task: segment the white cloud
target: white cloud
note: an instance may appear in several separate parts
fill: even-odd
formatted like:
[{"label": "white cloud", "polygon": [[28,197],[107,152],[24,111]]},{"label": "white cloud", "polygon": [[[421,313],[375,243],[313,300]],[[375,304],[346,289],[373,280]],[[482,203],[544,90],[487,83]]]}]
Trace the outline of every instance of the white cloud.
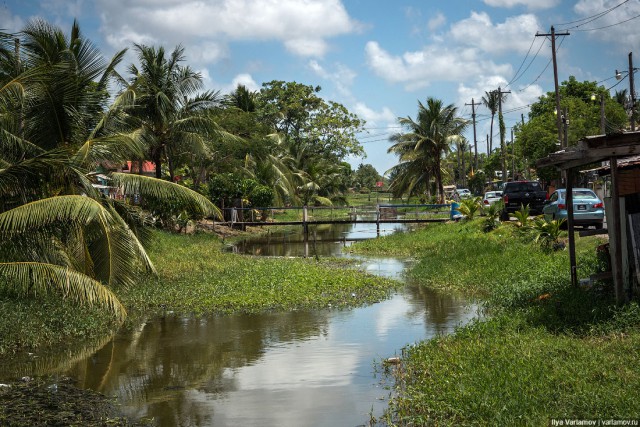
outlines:
[{"label": "white cloud", "polygon": [[84,0],[45,0],[40,2],[40,6],[44,9],[60,17],[76,17],[81,16],[84,2]]},{"label": "white cloud", "polygon": [[[280,41],[294,54],[305,56],[320,57],[328,50],[327,39],[361,30],[361,24],[351,18],[340,0],[212,0],[205,2],[197,0],[141,0],[133,3],[128,0],[99,0],[97,6],[101,13],[102,29],[109,41],[119,48],[126,41],[152,40],[165,44],[186,44],[196,40],[207,39],[212,43],[218,44],[236,40],[267,41]],[[145,33],[136,33],[133,29],[145,28]]]},{"label": "white cloud", "polygon": [[540,27],[536,16],[531,14],[520,15],[507,18],[504,23],[493,24],[489,15],[485,12],[480,13],[472,12],[470,17],[451,25],[451,35],[454,40],[464,45],[477,47],[486,52],[497,54],[511,51],[526,53],[530,46],[532,37]]},{"label": "white cloud", "polygon": [[396,123],[397,117],[388,107],[384,107],[379,111],[375,111],[362,102],[357,102],[353,108],[354,113],[356,114],[367,122],[367,127],[376,127],[382,125],[387,125],[391,123]]},{"label": "white cloud", "polygon": [[251,75],[247,73],[242,73],[235,76],[229,84],[223,85],[220,91],[223,94],[228,94],[236,90],[238,85],[242,85],[246,87],[250,91],[257,91],[261,88],[259,84],[255,81]]},{"label": "white cloud", "polygon": [[484,0],[484,3],[490,6],[495,7],[503,7],[510,8],[521,5],[526,7],[531,10],[536,9],[548,9],[553,7],[557,5],[560,0]]},{"label": "white cloud", "polygon": [[338,92],[345,97],[352,97],[350,88],[356,76],[356,73],[348,67],[342,64],[337,64],[333,66],[331,72],[327,71],[317,60],[310,60],[308,64],[309,68],[317,75],[323,79],[331,81],[335,86]]},{"label": "white cloud", "polygon": [[22,30],[24,25],[24,21],[20,17],[12,15],[10,11],[5,7],[0,8],[0,26],[4,31],[13,33]]},{"label": "white cloud", "polygon": [[430,31],[432,32],[443,26],[446,22],[446,20],[445,16],[441,13],[437,13],[433,18],[429,19],[429,20],[427,25]]},{"label": "white cloud", "polygon": [[[589,31],[585,33],[590,37],[596,38],[607,42],[611,42],[614,48],[618,48],[621,52],[633,50],[634,47],[637,48],[637,42],[640,37],[640,26],[637,25],[637,20],[626,21],[633,17],[640,15],[640,3],[635,1],[631,1],[613,10],[600,18],[581,25],[580,29],[584,29],[608,27],[600,31]],[[610,9],[620,3],[619,1],[609,0],[581,0],[574,5],[574,10],[580,17],[589,17],[600,13],[604,10]]]},{"label": "white cloud", "polygon": [[450,82],[457,82],[467,80],[479,74],[490,74],[509,75],[512,70],[510,64],[496,64],[489,60],[484,59],[478,49],[470,48],[450,48],[438,45],[430,45],[419,51],[407,52],[400,56],[390,54],[379,46],[377,42],[369,41],[365,48],[368,63],[374,72],[388,81],[395,83],[403,83],[408,90],[413,90],[425,87],[435,80]]}]

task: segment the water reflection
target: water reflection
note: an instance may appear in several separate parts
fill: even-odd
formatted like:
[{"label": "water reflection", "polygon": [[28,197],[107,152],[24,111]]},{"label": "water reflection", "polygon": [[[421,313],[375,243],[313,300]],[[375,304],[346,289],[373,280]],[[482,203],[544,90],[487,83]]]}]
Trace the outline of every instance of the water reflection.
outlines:
[{"label": "water reflection", "polygon": [[290,257],[341,256],[344,247],[350,245],[355,241],[374,238],[378,235],[382,236],[408,230],[406,224],[392,223],[382,223],[378,231],[375,224],[356,223],[352,224],[315,225],[309,226],[309,236],[305,239],[300,227],[283,230],[273,231],[266,229],[264,235],[239,240],[227,246],[227,250],[238,253],[259,256]]},{"label": "water reflection", "polygon": [[258,426],[308,425],[319,426],[353,426],[365,423],[371,411],[376,415],[382,414],[388,392],[380,387],[372,375],[373,362],[396,354],[406,344],[452,330],[459,322],[469,320],[474,314],[462,299],[452,297],[424,298],[424,293],[409,287],[385,302],[354,310],[336,310],[197,318],[164,317],[147,321],[137,329],[121,332],[99,351],[70,370],[69,374],[78,378],[81,386],[116,396],[127,414],[135,418],[154,417],[161,426],[183,425]]},{"label": "water reflection", "polygon": [[[475,308],[459,297],[438,294],[422,288],[409,285],[387,300],[367,307],[350,310],[326,310],[205,317],[182,317],[171,315],[146,320],[137,327],[119,331],[115,337],[96,351],[93,347],[64,366],[40,358],[41,367],[52,364],[78,380],[78,385],[116,397],[125,413],[135,419],[154,418],[159,426],[281,426],[298,425],[321,426],[354,426],[366,424],[370,414],[380,417],[385,407],[389,391],[380,386],[373,374],[373,362],[398,354],[405,345],[451,331],[475,316]],[[356,259],[360,268],[373,274],[401,279],[410,260],[346,256]],[[278,238],[297,240],[292,234],[277,237],[270,235],[271,242],[244,242],[242,251],[282,256],[300,254],[294,245],[273,244]],[[322,255],[342,255],[342,241],[322,244],[331,251]],[[352,224],[330,231],[341,236],[372,231],[355,231]]]}]

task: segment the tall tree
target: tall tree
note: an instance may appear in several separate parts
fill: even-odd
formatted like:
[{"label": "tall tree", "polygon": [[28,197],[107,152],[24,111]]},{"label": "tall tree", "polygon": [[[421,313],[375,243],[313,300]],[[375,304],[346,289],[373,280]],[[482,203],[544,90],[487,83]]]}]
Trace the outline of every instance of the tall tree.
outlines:
[{"label": "tall tree", "polygon": [[133,93],[136,99],[136,108],[130,113],[138,119],[144,132],[144,137],[148,144],[148,158],[155,163],[155,178],[163,178],[162,168],[165,161],[168,165],[170,179],[174,180],[174,173],[181,154],[190,153],[199,156],[205,156],[210,154],[209,142],[217,132],[216,126],[207,111],[219,106],[221,100],[217,92],[203,91],[203,84],[201,75],[182,63],[185,59],[183,47],[177,46],[168,56],[162,46],[158,48],[135,44],[134,48],[138,56],[139,66],[131,64],[128,69],[132,77],[126,91]]},{"label": "tall tree", "polygon": [[[135,283],[142,271],[154,271],[144,248],[146,234],[142,226],[144,219],[140,211],[121,201],[105,197],[96,187],[96,171],[102,164],[118,164],[142,154],[144,146],[138,129],[131,127],[126,114],[131,100],[120,96],[107,108],[107,84],[114,75],[113,69],[121,55],[107,63],[74,23],[68,39],[61,30],[41,21],[33,21],[20,34],[20,70],[2,69],[0,89],[0,286],[12,292],[35,295],[51,292],[83,302],[104,304],[122,319],[126,313],[111,290],[114,286]],[[161,197],[204,215],[216,214],[216,208],[205,198],[179,185],[146,177],[106,172],[115,187],[124,188],[127,193]],[[0,67],[14,67],[18,62],[0,61]],[[3,36],[2,41],[13,40]],[[6,44],[1,51],[8,51]]]},{"label": "tall tree", "polygon": [[[400,161],[420,165],[426,168],[420,175],[424,178],[432,175],[435,180],[439,202],[444,202],[444,194],[442,168],[442,160],[443,154],[449,151],[452,143],[460,137],[467,125],[467,121],[457,116],[457,108],[452,104],[446,105],[440,100],[429,97],[425,105],[418,101],[418,111],[416,121],[409,117],[398,119],[400,124],[407,132],[393,135],[391,139],[394,144],[388,151],[400,154]],[[415,172],[416,167],[404,167]],[[413,180],[405,179],[406,182],[416,182]]]}]

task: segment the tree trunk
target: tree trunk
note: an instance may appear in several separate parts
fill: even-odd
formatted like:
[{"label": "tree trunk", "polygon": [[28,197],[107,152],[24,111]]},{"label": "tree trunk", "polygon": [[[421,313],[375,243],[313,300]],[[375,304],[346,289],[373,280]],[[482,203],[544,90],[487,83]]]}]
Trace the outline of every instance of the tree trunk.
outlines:
[{"label": "tree trunk", "polygon": [[495,113],[492,112],[491,120],[490,125],[489,147],[488,157],[491,154],[492,150],[492,145],[493,129],[494,119]]}]

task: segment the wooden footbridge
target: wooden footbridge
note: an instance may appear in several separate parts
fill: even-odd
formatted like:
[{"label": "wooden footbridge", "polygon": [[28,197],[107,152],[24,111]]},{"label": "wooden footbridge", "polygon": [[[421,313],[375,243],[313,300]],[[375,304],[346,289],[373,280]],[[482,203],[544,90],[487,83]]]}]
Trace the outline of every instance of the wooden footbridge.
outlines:
[{"label": "wooden footbridge", "polygon": [[260,226],[302,226],[307,234],[310,225],[341,224],[354,224],[358,223],[371,224],[376,224],[379,234],[380,224],[391,223],[424,223],[443,222],[451,220],[455,212],[450,204],[379,204],[374,206],[344,207],[313,207],[309,206],[287,207],[230,208],[222,209],[225,217],[224,224],[233,227]]}]

